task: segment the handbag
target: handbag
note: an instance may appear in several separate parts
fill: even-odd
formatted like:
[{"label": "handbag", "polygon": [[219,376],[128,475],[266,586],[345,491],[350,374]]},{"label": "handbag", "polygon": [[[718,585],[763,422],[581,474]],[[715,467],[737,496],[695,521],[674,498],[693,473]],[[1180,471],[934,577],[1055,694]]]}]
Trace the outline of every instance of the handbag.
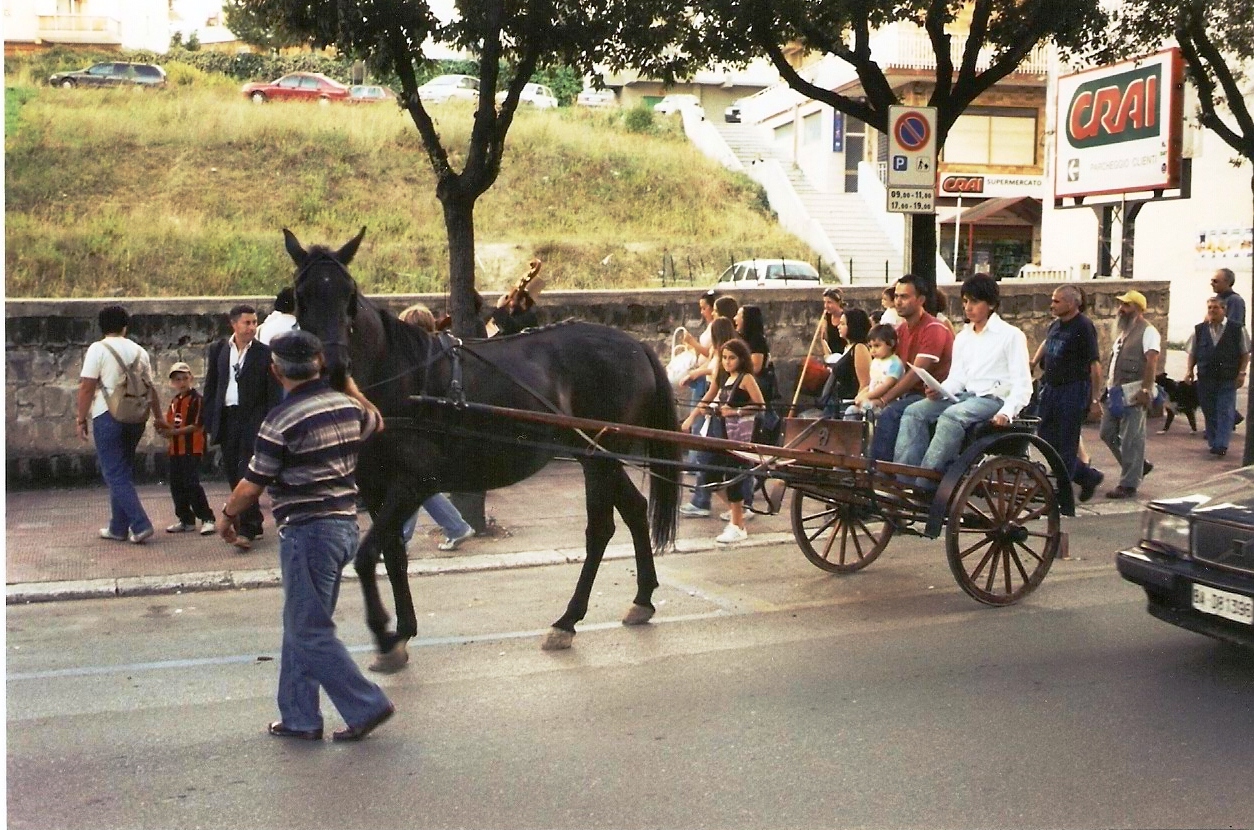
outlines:
[{"label": "handbag", "polygon": [[679,386],[684,383],[688,375],[696,367],[699,355],[692,349],[684,344],[681,334],[686,335],[688,330],[681,326],[674,331],[671,337],[671,356],[667,366],[667,376],[672,386]]},{"label": "handbag", "polygon": [[768,406],[768,408],[754,416],[754,427],[752,433],[752,442],[758,444],[765,444],[778,445],[782,431],[782,420],[778,413]]},{"label": "handbag", "polygon": [[831,374],[831,370],[821,358],[811,356],[804,361],[801,368],[801,374],[802,378],[801,385],[803,392],[813,395],[820,393]]}]

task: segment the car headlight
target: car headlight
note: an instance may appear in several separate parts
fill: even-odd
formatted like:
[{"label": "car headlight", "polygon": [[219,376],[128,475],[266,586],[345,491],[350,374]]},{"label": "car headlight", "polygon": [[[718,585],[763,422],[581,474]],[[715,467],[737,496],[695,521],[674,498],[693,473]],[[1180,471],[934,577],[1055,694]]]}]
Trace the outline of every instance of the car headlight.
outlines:
[{"label": "car headlight", "polygon": [[1142,540],[1187,556],[1190,551],[1191,522],[1187,517],[1171,513],[1150,509],[1144,513],[1142,525]]}]

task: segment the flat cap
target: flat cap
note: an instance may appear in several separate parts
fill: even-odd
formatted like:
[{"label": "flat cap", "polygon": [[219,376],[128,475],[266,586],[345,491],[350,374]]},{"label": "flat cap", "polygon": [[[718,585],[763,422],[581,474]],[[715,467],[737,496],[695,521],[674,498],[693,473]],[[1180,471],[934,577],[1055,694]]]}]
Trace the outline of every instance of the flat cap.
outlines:
[{"label": "flat cap", "polygon": [[281,358],[291,362],[307,362],[323,352],[322,344],[317,336],[309,332],[301,330],[293,330],[282,334],[274,338],[270,344],[271,352]]}]

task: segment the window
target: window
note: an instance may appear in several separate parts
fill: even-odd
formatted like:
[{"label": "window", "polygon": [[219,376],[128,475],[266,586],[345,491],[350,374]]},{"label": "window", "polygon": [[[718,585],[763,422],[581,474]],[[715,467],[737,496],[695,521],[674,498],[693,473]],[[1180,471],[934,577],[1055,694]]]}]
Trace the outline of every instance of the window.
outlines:
[{"label": "window", "polygon": [[822,139],[822,112],[814,112],[804,116],[802,121],[803,131],[802,142],[807,145],[817,143]]},{"label": "window", "polygon": [[278,81],[277,86],[284,88],[289,88],[294,89],[299,87],[301,80],[300,76],[287,76]]},{"label": "window", "polygon": [[943,150],[944,161],[952,163],[1005,165],[1032,165],[1036,163],[1037,137],[1037,114],[1035,110],[983,108],[971,108],[960,116],[950,131]]}]

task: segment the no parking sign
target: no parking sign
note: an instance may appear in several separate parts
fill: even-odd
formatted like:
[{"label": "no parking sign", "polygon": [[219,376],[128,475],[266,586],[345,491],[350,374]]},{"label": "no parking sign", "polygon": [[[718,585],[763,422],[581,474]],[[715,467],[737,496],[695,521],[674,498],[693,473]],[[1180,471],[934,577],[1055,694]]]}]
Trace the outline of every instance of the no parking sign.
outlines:
[{"label": "no parking sign", "polygon": [[920,213],[934,212],[937,171],[936,146],[936,107],[892,106],[888,110],[889,153],[887,179],[888,211],[893,212]]}]

